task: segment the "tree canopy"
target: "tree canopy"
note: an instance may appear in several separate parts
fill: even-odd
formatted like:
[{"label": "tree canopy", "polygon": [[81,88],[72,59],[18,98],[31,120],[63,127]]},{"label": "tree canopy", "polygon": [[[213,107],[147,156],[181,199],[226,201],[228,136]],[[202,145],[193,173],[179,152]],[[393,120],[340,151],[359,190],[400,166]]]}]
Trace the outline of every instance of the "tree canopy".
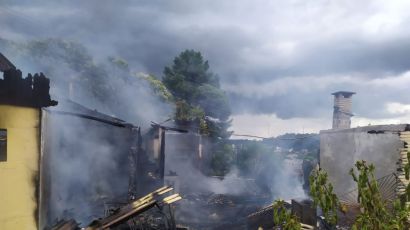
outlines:
[{"label": "tree canopy", "polygon": [[174,98],[176,106],[175,119],[177,123],[188,125],[199,128],[201,134],[207,135],[215,139],[225,139],[231,135],[227,130],[230,123],[229,119],[231,112],[228,100],[225,94],[220,88],[219,77],[210,71],[208,61],[205,61],[201,53],[193,50],[185,50],[174,59],[172,66],[165,67],[162,81]]}]

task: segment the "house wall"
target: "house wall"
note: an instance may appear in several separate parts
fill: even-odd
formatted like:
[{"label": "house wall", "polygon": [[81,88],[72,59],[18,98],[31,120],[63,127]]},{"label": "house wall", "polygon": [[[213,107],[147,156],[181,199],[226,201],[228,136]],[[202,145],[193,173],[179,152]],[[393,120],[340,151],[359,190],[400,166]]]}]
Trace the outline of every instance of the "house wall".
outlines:
[{"label": "house wall", "polygon": [[375,173],[376,179],[396,172],[397,168],[396,164],[400,157],[400,151],[405,144],[400,139],[399,133],[405,130],[406,125],[386,125],[382,126],[370,126],[358,128],[341,130],[328,130],[320,132],[320,167],[328,173],[330,182],[333,184],[336,194],[340,196],[357,188],[349,172],[354,166],[355,162],[359,160],[364,160],[375,165],[376,169]]},{"label": "house wall", "polygon": [[36,212],[37,208],[37,202],[36,193],[38,173],[39,152],[40,134],[39,136],[40,113],[39,109],[24,107],[5,105],[0,105],[0,129],[7,129],[7,160],[4,162],[0,162],[0,230],[16,230],[14,229],[26,230],[37,229],[37,216]]},{"label": "house wall", "polygon": [[187,164],[191,164],[191,167],[198,167],[200,158],[200,135],[196,134],[188,133],[179,133],[167,132],[165,136],[165,174],[166,176],[173,173],[177,173],[179,175],[186,173],[183,165]]},{"label": "house wall", "polygon": [[130,153],[135,144],[134,138],[139,138],[130,128],[117,127],[97,121],[71,116],[64,116],[43,110],[43,136],[44,142],[42,146],[42,166],[40,223],[41,229],[52,226],[57,219],[75,219],[83,226],[88,224],[96,218],[104,216],[104,212],[107,207],[113,207],[128,201],[128,195],[131,175]]}]

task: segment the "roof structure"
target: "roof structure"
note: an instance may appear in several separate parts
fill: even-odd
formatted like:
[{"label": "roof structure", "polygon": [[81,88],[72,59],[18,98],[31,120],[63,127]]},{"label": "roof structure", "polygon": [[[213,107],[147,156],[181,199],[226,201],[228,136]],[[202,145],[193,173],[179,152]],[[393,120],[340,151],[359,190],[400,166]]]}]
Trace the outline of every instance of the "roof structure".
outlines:
[{"label": "roof structure", "polygon": [[11,69],[16,69],[16,68],[11,61],[9,61],[1,52],[0,54],[0,71],[3,72],[4,72]]},{"label": "roof structure", "polygon": [[97,111],[98,110],[93,110],[71,100],[67,99],[59,101],[59,106],[48,109],[46,111],[56,114],[69,116],[73,116],[82,118],[96,121],[108,124],[119,127],[137,127],[113,116],[108,115]]}]

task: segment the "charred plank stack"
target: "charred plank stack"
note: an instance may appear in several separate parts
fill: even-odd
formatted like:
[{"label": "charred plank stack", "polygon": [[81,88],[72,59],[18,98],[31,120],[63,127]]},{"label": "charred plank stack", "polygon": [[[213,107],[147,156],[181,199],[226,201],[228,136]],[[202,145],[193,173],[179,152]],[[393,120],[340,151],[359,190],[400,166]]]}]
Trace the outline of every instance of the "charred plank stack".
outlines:
[{"label": "charred plank stack", "polygon": [[183,198],[178,194],[174,194],[163,198],[164,194],[166,194],[174,189],[170,187],[163,187],[151,193],[150,193],[145,196],[130,203],[120,208],[115,212],[111,215],[102,219],[96,220],[92,223],[85,229],[90,230],[111,229],[114,227],[124,223],[130,219],[139,215],[154,207],[162,207],[171,204]]}]

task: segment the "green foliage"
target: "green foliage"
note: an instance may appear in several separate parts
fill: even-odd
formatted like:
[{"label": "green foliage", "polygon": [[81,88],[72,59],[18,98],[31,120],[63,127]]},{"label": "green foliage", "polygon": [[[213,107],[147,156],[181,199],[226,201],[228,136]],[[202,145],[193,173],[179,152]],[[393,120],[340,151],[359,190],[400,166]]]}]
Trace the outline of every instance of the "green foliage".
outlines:
[{"label": "green foliage", "polygon": [[298,216],[293,215],[291,212],[286,210],[285,203],[283,200],[278,200],[273,203],[273,220],[276,226],[284,230],[299,230],[301,229],[301,225],[297,217]]},{"label": "green foliage", "polygon": [[227,174],[228,173],[233,162],[234,153],[233,150],[232,146],[226,143],[222,142],[221,143],[217,143],[213,148],[214,148],[212,157],[211,162],[211,167],[213,171],[213,175],[219,176],[223,176]]},{"label": "green foliage", "polygon": [[197,104],[207,112],[207,116],[214,117],[223,120],[227,120],[229,117],[231,112],[230,111],[229,103],[227,98],[222,90],[212,85],[208,84],[202,84],[197,88],[198,92],[197,97]]},{"label": "green foliage", "polygon": [[88,53],[85,47],[78,43],[65,40],[61,39],[46,39],[42,40],[34,40],[20,46],[32,57],[35,58],[42,58],[46,57],[61,60],[69,65],[70,68],[80,70],[84,70],[88,68],[93,68],[95,65],[92,58]]},{"label": "green foliage", "polygon": [[153,75],[141,73],[135,75],[138,76],[136,77],[143,79],[149,83],[151,88],[158,97],[167,102],[173,102],[174,100],[173,96],[172,95],[166,87],[161,80],[158,79]]},{"label": "green foliage", "polygon": [[[382,198],[379,187],[374,175],[375,168],[373,164],[368,165],[365,161],[357,161],[355,165],[358,175],[353,168],[350,170],[350,174],[355,182],[357,183],[358,191],[358,204],[359,202],[361,212],[356,218],[352,229],[382,230],[393,229],[401,230],[408,229],[408,218],[410,215],[410,210],[405,203],[399,200],[394,201],[392,207],[390,208],[386,201]],[[333,187],[328,181],[327,173],[321,170],[314,170],[310,177],[311,196],[313,199],[315,204],[319,206],[322,210],[328,223],[335,228],[337,221],[337,210],[344,212],[348,210],[339,201],[337,197],[333,192]]]},{"label": "green foliage", "polygon": [[[219,78],[214,74],[209,71],[209,66],[208,61],[205,61],[200,53],[193,50],[186,50],[175,58],[171,67],[165,67],[164,72],[163,83],[175,99],[176,105],[175,119],[179,124],[190,125],[195,128],[199,127],[201,134],[208,135],[215,141],[229,137],[230,133],[226,131],[230,124],[229,118],[230,114],[230,107],[226,96],[219,86]],[[214,119],[208,119],[209,116]]]},{"label": "green foliage", "polygon": [[127,61],[119,57],[108,57],[108,60],[112,65],[121,70],[127,71],[129,70],[129,66]]},{"label": "green foliage", "polygon": [[402,229],[406,229],[407,219],[410,215],[409,208],[399,201],[395,201],[391,212],[388,208],[386,201],[384,201],[379,190],[379,187],[374,175],[375,168],[373,164],[368,165],[365,161],[357,161],[355,165],[358,172],[357,175],[352,167],[350,173],[358,187],[358,201],[361,208],[361,212],[357,217],[353,226],[353,229]]},{"label": "green foliage", "polygon": [[164,84],[168,87],[173,95],[177,98],[184,99],[189,103],[197,101],[198,92],[198,88],[204,84],[208,84],[214,87],[219,88],[219,81],[217,77],[209,71],[209,66],[208,61],[204,61],[204,60],[200,52],[197,52],[193,50],[186,50],[174,59],[172,67],[165,67],[164,72],[164,76],[163,80]]},{"label": "green foliage", "polygon": [[[404,166],[405,176],[406,180],[409,180],[410,178],[410,153],[408,150],[407,155],[407,161],[408,163]],[[405,200],[408,201],[410,201],[410,183],[409,183],[406,188]]]},{"label": "green foliage", "polygon": [[177,121],[183,122],[187,122],[198,121],[205,118],[205,113],[201,107],[197,106],[190,106],[186,101],[180,100],[175,102],[176,106],[176,112],[175,116]]},{"label": "green foliage", "polygon": [[43,39],[41,40],[33,40],[26,43],[19,43],[17,50],[18,50],[25,60],[31,61],[40,67],[41,69],[58,87],[63,88],[70,82],[76,82],[76,86],[82,88],[81,90],[89,93],[98,100],[103,101],[107,100],[107,97],[112,95],[115,90],[113,86],[106,83],[110,76],[102,66],[96,64],[92,57],[84,46],[78,43],[61,39]]},{"label": "green foliage", "polygon": [[[267,163],[266,157],[272,158],[273,149],[265,144],[259,141],[251,141],[244,143],[238,148],[237,153],[237,161],[236,163],[238,168],[241,175],[246,176],[253,175],[257,174],[257,171],[261,170],[261,165],[267,165],[261,163]],[[269,164],[269,168],[273,166]]]},{"label": "green foliage", "polygon": [[332,184],[328,182],[328,177],[327,173],[320,169],[318,170],[313,170],[309,178],[310,186],[310,194],[313,200],[315,205],[320,207],[324,214],[326,220],[329,225],[334,226],[336,225],[338,220],[337,211],[340,210],[344,211],[346,210],[344,206],[342,206],[333,190]]},{"label": "green foliage", "polygon": [[210,138],[214,143],[219,141],[228,139],[231,136],[232,132],[227,130],[231,124],[232,120],[220,121],[216,121],[213,119],[206,116],[205,115],[204,122],[206,125],[206,130],[202,129],[201,132],[210,137]]},{"label": "green foliage", "polygon": [[230,137],[231,132],[227,131],[231,123],[229,119],[231,113],[227,97],[224,92],[220,89],[219,78],[209,70],[209,66],[208,61],[205,61],[200,53],[193,50],[186,50],[175,57],[171,67],[165,67],[162,81],[164,86],[166,87],[172,96],[175,104],[175,120],[178,125],[184,128],[198,130],[201,135],[208,136],[212,144],[212,159],[210,159],[210,165],[214,174],[222,176],[228,172],[233,161],[233,148],[224,141]]}]

